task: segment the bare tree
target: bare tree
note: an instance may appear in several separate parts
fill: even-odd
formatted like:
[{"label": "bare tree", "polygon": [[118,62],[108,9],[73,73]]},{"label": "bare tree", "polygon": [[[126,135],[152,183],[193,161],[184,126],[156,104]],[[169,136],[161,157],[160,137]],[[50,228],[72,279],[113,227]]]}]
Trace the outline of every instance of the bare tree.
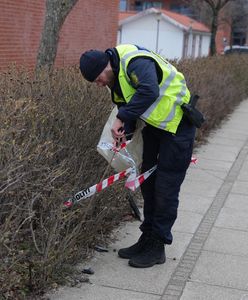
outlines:
[{"label": "bare tree", "polygon": [[211,25],[211,15],[212,15],[210,7],[204,1],[196,0],[183,0],[184,4],[186,4],[191,10],[191,17],[209,26]]},{"label": "bare tree", "polygon": [[216,53],[216,40],[215,42],[218,26],[218,20],[221,9],[229,2],[234,0],[202,0],[204,1],[209,5],[212,11],[211,33],[210,51],[210,55],[215,55]]},{"label": "bare tree", "polygon": [[[209,24],[211,28],[211,32],[210,51],[210,55],[215,55],[216,53],[216,41],[215,41],[218,28],[218,21],[221,10],[223,9],[228,2],[235,1],[233,0],[195,0],[191,1],[189,0],[185,0],[183,1],[193,8],[197,7],[201,7],[199,6],[206,4],[210,10],[210,16],[208,12],[207,17],[211,19],[210,20]],[[201,8],[200,11],[204,11]]]},{"label": "bare tree", "polygon": [[[226,7],[224,16],[221,18],[220,22],[222,22],[229,25],[230,27],[230,46],[231,48],[233,44],[234,32],[244,33],[242,34],[244,38],[246,34],[247,36],[248,26],[248,1],[246,0],[237,0],[232,2],[231,1],[227,7]],[[241,44],[242,46],[242,42],[240,40]]]},{"label": "bare tree", "polygon": [[38,53],[37,57],[36,70],[40,68],[45,66],[49,68],[49,69],[53,66],[56,56],[60,30],[67,16],[78,0],[46,0],[46,12],[44,25]]}]

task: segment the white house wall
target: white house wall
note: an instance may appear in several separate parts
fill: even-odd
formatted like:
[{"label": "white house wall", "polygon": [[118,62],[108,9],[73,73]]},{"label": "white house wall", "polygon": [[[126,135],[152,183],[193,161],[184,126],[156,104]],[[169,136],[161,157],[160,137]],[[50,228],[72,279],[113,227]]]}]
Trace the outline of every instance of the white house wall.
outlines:
[{"label": "white house wall", "polygon": [[[159,52],[162,55],[169,59],[180,58],[182,57],[183,45],[183,31],[175,26],[168,23],[162,20],[159,21],[159,28],[158,26],[158,22],[155,15],[148,15],[141,19],[136,20],[132,22],[122,25],[121,32],[118,33],[118,44],[131,43],[146,47],[151,50]],[[158,30],[158,44],[157,41],[157,28]]]},{"label": "white house wall", "polygon": [[156,35],[154,35],[154,32],[156,32],[156,22],[155,24],[154,19],[152,16],[148,16],[145,18],[139,19],[123,25],[122,28],[121,34],[121,38],[122,39],[117,42],[123,44],[128,43],[137,44],[135,45],[143,46],[151,50],[155,50],[154,47],[155,47],[156,39]]},{"label": "white house wall", "polygon": [[188,43],[187,51],[186,56],[188,58],[190,58],[192,55],[193,40],[193,35],[191,31],[189,34]]},{"label": "white house wall", "polygon": [[166,57],[168,59],[182,58],[183,48],[183,31],[177,27],[170,24],[161,20],[160,22],[159,31],[159,35],[158,52],[162,55]]},{"label": "white house wall", "polygon": [[[184,32],[182,29],[176,26],[161,18],[159,21],[159,27],[158,24],[158,20],[155,14],[150,14],[138,19],[125,23],[121,27],[121,31],[118,31],[117,44],[121,44],[130,43],[142,46],[159,53],[168,59],[181,59],[183,54]],[[210,36],[205,34],[202,35],[201,52],[200,54],[199,50],[200,46],[200,33],[192,32],[192,30],[189,34],[188,45],[186,52],[186,57],[191,57],[206,56],[209,54]],[[195,50],[193,56],[192,50],[193,34],[196,35],[195,44]]]},{"label": "white house wall", "polygon": [[[210,36],[208,35],[201,35],[202,37],[201,46],[200,48],[200,34],[190,33],[189,38],[187,52],[187,57],[190,58],[194,58],[199,57],[208,56],[209,52],[210,42]],[[195,35],[195,49],[193,54],[193,52],[193,35]]]},{"label": "white house wall", "polygon": [[199,56],[199,52],[200,42],[200,36],[198,35],[196,35],[195,45],[195,49],[194,58]]},{"label": "white house wall", "polygon": [[204,35],[202,37],[202,56],[207,56],[209,55],[210,39],[212,37]]}]

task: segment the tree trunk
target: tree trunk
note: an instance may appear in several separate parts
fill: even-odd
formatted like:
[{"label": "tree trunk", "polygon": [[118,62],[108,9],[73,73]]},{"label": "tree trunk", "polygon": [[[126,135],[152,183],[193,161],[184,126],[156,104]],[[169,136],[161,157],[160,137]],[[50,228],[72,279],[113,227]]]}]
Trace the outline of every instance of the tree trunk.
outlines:
[{"label": "tree trunk", "polygon": [[213,13],[211,27],[211,33],[210,50],[210,55],[212,56],[216,54],[216,37],[218,26],[218,12],[215,10],[213,10]]},{"label": "tree trunk", "polygon": [[233,1],[231,0],[202,0],[204,1],[209,5],[212,11],[211,33],[210,50],[210,55],[212,56],[216,54],[216,36],[218,28],[218,19],[220,11],[229,1]]},{"label": "tree trunk", "polygon": [[51,69],[54,63],[56,56],[59,38],[60,30],[67,16],[78,0],[46,0],[46,12],[44,25],[38,53],[37,57],[36,70],[40,69],[42,67],[46,67],[49,69]]}]

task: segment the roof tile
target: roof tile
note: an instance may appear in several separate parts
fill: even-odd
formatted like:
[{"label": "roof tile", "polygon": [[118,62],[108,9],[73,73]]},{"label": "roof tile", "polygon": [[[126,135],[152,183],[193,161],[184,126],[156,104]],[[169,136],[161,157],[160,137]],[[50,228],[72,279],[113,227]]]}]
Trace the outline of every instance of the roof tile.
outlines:
[{"label": "roof tile", "polygon": [[[204,32],[210,32],[210,29],[205,25],[185,15],[184,15],[167,10],[158,10],[150,9],[151,13],[155,13],[157,11],[161,11],[162,14],[172,19],[178,23],[184,26],[190,28],[191,26],[192,30]],[[128,18],[140,14],[134,11],[127,11],[125,12],[120,12],[119,15],[119,21],[122,21]]]},{"label": "roof tile", "polygon": [[162,13],[173,19],[179,23],[187,27],[189,27],[191,26],[193,30],[206,32],[210,32],[210,29],[205,25],[185,15],[179,14],[171,11],[165,10],[161,10]]}]

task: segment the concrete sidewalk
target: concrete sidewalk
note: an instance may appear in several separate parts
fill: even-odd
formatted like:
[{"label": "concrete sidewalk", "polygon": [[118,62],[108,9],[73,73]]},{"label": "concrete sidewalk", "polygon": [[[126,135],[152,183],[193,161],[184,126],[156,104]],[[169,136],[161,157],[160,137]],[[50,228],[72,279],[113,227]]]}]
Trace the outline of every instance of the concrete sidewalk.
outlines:
[{"label": "concrete sidewalk", "polygon": [[139,222],[125,223],[114,233],[118,241],[108,247],[109,252],[103,254],[98,252],[88,265],[95,271],[95,275],[89,275],[90,283],[83,283],[80,288],[62,288],[54,294],[48,297],[53,300],[74,300],[78,299],[89,300],[174,300],[178,299],[187,300],[248,300],[248,99],[239,106],[225,123],[217,131],[212,133],[207,144],[200,147],[195,154],[198,159],[198,164],[190,166],[187,177],[181,189],[180,198],[179,216],[173,228],[174,238],[173,246],[166,246],[167,263],[144,269],[137,269],[128,266],[128,260],[118,258],[116,250],[130,245],[137,241],[140,234],[138,228]]}]

